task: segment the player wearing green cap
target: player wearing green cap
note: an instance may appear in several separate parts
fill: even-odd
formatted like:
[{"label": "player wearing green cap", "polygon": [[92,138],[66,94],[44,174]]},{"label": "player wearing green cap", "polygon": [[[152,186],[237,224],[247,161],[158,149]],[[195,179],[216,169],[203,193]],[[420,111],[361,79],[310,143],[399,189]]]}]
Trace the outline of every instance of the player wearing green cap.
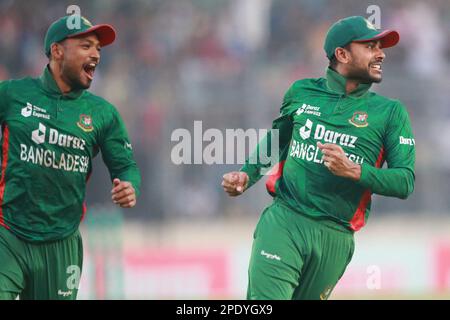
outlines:
[{"label": "player wearing green cap", "polygon": [[[382,82],[382,65],[385,55],[383,49],[394,46],[399,40],[399,33],[390,30],[380,31],[362,17],[348,17],[333,24],[327,33],[324,48],[330,63],[324,78],[300,80],[294,83],[284,97],[280,117],[273,122],[273,128],[279,130],[279,153],[280,163],[276,164],[266,184],[268,191],[274,198],[274,202],[265,209],[255,230],[249,270],[248,299],[327,299],[352,258],[354,247],[354,233],[363,227],[368,220],[372,193],[405,199],[412,193],[414,186],[415,143],[407,111],[400,101],[390,99],[369,91],[371,84]],[[239,172],[231,172],[224,175],[222,185],[230,196],[240,195],[262,177],[265,165],[248,161]],[[270,144],[272,135],[265,137]],[[389,167],[381,168],[385,161]]]},{"label": "player wearing green cap", "polygon": [[[116,31],[109,25],[93,25],[83,17],[66,16],[50,25],[45,38],[44,47],[49,63],[39,78],[28,78],[0,82],[0,120],[2,124],[0,198],[0,299],[14,299],[18,296],[22,299],[76,299],[83,261],[82,243],[78,228],[86,210],[84,202],[86,183],[92,171],[92,160],[100,151],[110,173],[112,181],[112,200],[121,207],[128,208],[135,206],[140,184],[140,173],[135,161],[125,125],[115,107],[103,99],[85,90],[90,87],[96,68],[100,61],[100,48],[114,42]],[[78,17],[78,23],[70,21]]]}]

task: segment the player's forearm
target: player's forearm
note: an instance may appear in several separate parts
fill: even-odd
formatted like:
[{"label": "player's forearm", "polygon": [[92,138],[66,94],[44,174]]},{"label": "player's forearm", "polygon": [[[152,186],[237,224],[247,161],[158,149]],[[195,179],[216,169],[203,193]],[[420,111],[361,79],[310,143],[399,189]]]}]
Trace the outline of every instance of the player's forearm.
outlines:
[{"label": "player's forearm", "polygon": [[[274,125],[273,129],[278,129],[277,133],[275,135],[275,131],[270,131],[260,142],[253,153],[246,161],[246,162],[240,171],[246,172],[249,178],[247,189],[249,188],[265,175],[268,174],[272,167],[273,167],[282,161],[286,160],[288,154],[290,141],[292,133],[291,129],[288,127],[278,126]],[[273,140],[277,138],[277,142]]]},{"label": "player's forearm", "polygon": [[270,169],[282,161],[286,160],[287,157],[292,136],[293,124],[291,113],[294,111],[290,109],[290,104],[291,102],[289,98],[291,89],[290,91],[289,89],[284,98],[279,117],[273,121],[272,128],[257,146],[240,171],[247,173],[249,180],[247,185],[247,189],[249,188],[270,171]]},{"label": "player's forearm", "polygon": [[118,178],[122,181],[126,181],[130,182],[135,190],[136,196],[139,196],[140,193],[141,179],[140,171],[136,165],[132,165],[127,168],[124,170],[119,171],[121,172],[116,172],[111,174],[112,179],[114,178]]},{"label": "player's forearm", "polygon": [[261,160],[260,153],[262,144],[265,144],[267,146],[266,150],[270,150],[272,135],[270,131],[257,146],[252,155],[248,158],[243,166],[240,171],[247,173],[249,180],[247,185],[247,189],[257,182],[263,176],[262,169],[270,166],[270,163],[263,163]]},{"label": "player's forearm", "polygon": [[361,178],[361,166],[352,162],[352,165],[348,167],[346,174],[346,177],[350,179],[355,181],[359,181]]},{"label": "player's forearm", "polygon": [[361,167],[361,176],[359,180],[360,184],[369,189],[376,194],[404,199],[405,199],[414,191],[414,183],[415,177],[413,171],[407,168],[392,168],[386,169],[376,168],[367,164],[363,164]]},{"label": "player's forearm", "polygon": [[247,190],[249,188],[258,181],[263,175],[260,174],[260,170],[258,166],[254,165],[251,165],[246,163],[240,170],[242,172],[248,173],[247,174],[249,178],[248,183],[246,187]]}]

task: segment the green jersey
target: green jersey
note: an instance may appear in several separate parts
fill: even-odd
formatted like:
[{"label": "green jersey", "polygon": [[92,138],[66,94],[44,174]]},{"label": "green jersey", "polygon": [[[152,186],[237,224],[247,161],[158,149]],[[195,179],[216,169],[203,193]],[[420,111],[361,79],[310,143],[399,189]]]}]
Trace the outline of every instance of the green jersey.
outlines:
[{"label": "green jersey", "polygon": [[86,209],[84,204],[86,184],[92,170],[92,159],[101,151],[103,159],[111,175],[111,179],[118,178],[123,181],[129,181],[139,194],[140,174],[133,156],[132,148],[123,122],[117,110],[107,101],[84,90],[73,91],[68,94],[62,95],[47,66],[40,78],[29,78],[0,82],[0,122],[2,123],[0,197],[0,225],[8,229],[20,238],[30,241],[50,241],[64,238],[74,233],[78,228]]},{"label": "green jersey", "polygon": [[[369,216],[372,193],[405,199],[414,190],[415,143],[408,114],[401,101],[389,99],[369,91],[370,84],[360,84],[356,90],[347,95],[345,90],[346,78],[328,68],[326,78],[306,79],[295,82],[286,94],[281,109],[281,116],[273,122],[273,129],[279,130],[279,155],[280,161],[269,176],[266,185],[269,192],[294,210],[314,218],[324,218],[332,220],[354,231],[364,226]],[[361,176],[359,182],[333,175],[323,164],[322,155],[317,146],[317,142],[339,144],[350,160],[361,165]],[[267,167],[259,162],[254,163],[248,160],[241,170],[249,175],[249,187],[263,176],[262,169]],[[271,134],[268,134],[266,142],[270,151]],[[381,168],[385,160],[389,168]],[[260,143],[256,152],[262,147]]]}]

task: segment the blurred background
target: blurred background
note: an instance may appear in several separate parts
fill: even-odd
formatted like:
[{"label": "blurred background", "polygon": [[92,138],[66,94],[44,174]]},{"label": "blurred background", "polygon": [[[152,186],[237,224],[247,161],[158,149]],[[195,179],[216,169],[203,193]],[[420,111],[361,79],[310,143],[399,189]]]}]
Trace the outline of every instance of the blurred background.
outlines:
[{"label": "blurred background", "polygon": [[262,180],[238,199],[227,198],[220,185],[223,173],[239,169],[241,165],[207,164],[175,165],[171,160],[171,150],[178,143],[171,141],[172,131],[183,127],[193,134],[194,121],[202,121],[203,131],[215,127],[225,134],[225,129],[270,128],[272,120],[277,117],[282,97],[292,82],[297,79],[323,76],[328,63],[322,48],[325,34],[329,26],[338,19],[352,15],[371,16],[366,11],[371,4],[381,8],[381,27],[399,30],[401,37],[399,45],[386,51],[383,82],[372,87],[375,92],[403,101],[411,116],[417,146],[416,187],[414,194],[407,201],[374,196],[371,217],[366,227],[356,235],[356,252],[347,272],[332,295],[331,299],[369,299],[376,298],[403,299],[450,298],[450,76],[450,0],[407,1],[403,0],[378,1],[354,0],[146,0],[47,1],[0,0],[0,80],[40,75],[47,62],[43,49],[43,39],[48,26],[65,13],[68,6],[74,3],[81,8],[81,13],[94,23],[111,23],[117,30],[117,41],[102,51],[102,58],[91,90],[115,104],[126,122],[143,179],[142,192],[136,208],[122,211],[112,206],[110,199],[111,181],[99,156],[94,162],[94,171],[88,186],[88,214],[81,227],[85,245],[85,263],[79,297],[85,299],[245,299],[247,269],[254,227],[262,210],[271,201]]}]

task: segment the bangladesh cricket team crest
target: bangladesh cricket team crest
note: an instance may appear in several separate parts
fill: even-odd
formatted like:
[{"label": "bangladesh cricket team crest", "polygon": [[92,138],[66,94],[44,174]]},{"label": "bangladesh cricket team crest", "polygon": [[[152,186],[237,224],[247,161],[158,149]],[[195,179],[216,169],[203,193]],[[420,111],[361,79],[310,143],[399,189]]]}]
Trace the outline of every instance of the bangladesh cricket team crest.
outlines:
[{"label": "bangladesh cricket team crest", "polygon": [[369,115],[365,112],[358,111],[354,113],[351,119],[349,119],[349,123],[357,127],[366,127],[370,124],[367,122],[368,116]]},{"label": "bangladesh cricket team crest", "polygon": [[86,132],[90,132],[94,130],[93,129],[92,117],[89,115],[82,114],[81,113],[79,122],[77,122],[78,127],[82,129],[82,130]]}]

